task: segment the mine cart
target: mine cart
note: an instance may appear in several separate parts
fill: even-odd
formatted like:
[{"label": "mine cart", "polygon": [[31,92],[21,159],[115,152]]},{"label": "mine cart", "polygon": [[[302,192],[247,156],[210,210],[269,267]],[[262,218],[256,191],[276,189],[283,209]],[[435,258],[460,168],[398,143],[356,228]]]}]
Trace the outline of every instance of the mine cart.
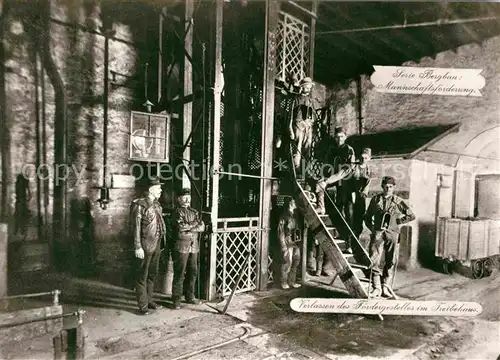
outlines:
[{"label": "mine cart", "polygon": [[435,255],[443,260],[443,269],[445,273],[451,273],[452,265],[457,262],[470,269],[471,276],[476,279],[490,276],[497,264],[500,252],[500,220],[474,218],[472,219],[450,218],[442,217],[438,219]]}]

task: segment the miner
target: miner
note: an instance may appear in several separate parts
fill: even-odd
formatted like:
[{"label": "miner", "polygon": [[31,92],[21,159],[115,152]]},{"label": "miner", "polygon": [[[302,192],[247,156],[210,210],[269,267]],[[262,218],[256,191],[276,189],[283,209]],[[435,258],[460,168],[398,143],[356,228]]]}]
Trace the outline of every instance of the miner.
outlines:
[{"label": "miner", "polygon": [[[387,176],[382,179],[381,185],[384,193],[374,196],[371,200],[365,215],[365,224],[371,232],[369,248],[369,253],[372,263],[372,280],[373,288],[371,291],[372,296],[377,297],[381,295],[385,297],[391,296],[394,273],[399,253],[399,242],[400,228],[402,225],[414,220],[415,216],[412,211],[402,198],[394,194],[396,183],[393,177]],[[385,258],[382,264],[382,256]]]},{"label": "miner", "polygon": [[289,126],[289,136],[295,146],[293,157],[294,168],[299,169],[302,158],[309,162],[310,159],[313,136],[314,123],[319,120],[316,112],[316,108],[313,103],[312,93],[313,83],[312,79],[309,77],[304,77],[299,84],[299,93],[293,103]]},{"label": "miner", "polygon": [[158,273],[160,256],[165,246],[166,240],[166,228],[162,213],[162,208],[158,200],[162,192],[162,184],[158,178],[152,178],[149,184],[147,193],[143,197],[133,200],[131,207],[131,225],[135,248],[135,256],[137,260],[137,267],[135,287],[140,314],[145,315],[149,314],[149,309],[158,309],[162,307],[153,301],[153,292],[156,277]]},{"label": "miner", "polygon": [[299,288],[301,285],[296,282],[296,275],[300,260],[300,251],[298,244],[301,240],[300,230],[295,211],[296,207],[295,200],[288,196],[285,201],[283,213],[281,215],[278,224],[277,234],[281,251],[281,285],[282,289]]},{"label": "miner", "polygon": [[195,295],[195,286],[198,273],[198,255],[200,247],[199,240],[199,234],[205,231],[205,225],[199,212],[191,207],[191,194],[190,189],[184,188],[179,193],[177,199],[177,205],[172,215],[173,245],[171,250],[174,264],[174,274],[172,290],[173,309],[179,309],[182,295],[185,295],[185,301],[190,304],[198,304],[199,302]]},{"label": "miner", "polygon": [[352,167],[351,173],[348,179],[346,180],[347,184],[346,184],[350,189],[351,196],[346,197],[347,204],[346,208],[353,222],[350,225],[356,237],[359,238],[360,234],[362,233],[364,217],[366,210],[366,199],[368,195],[369,186],[371,181],[371,170],[369,164],[371,160],[371,148],[364,148],[359,159]]}]

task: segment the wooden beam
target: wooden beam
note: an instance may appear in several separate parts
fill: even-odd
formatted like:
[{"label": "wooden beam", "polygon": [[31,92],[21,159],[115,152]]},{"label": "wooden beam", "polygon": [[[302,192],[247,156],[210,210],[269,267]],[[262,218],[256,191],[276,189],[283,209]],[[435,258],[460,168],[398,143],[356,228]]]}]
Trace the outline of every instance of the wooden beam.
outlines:
[{"label": "wooden beam", "polygon": [[272,180],[268,179],[272,177],[273,157],[273,139],[274,117],[275,84],[276,68],[277,33],[280,7],[280,2],[275,0],[266,0],[265,32],[264,68],[263,91],[263,109],[261,163],[260,200],[260,222],[259,226],[262,230],[261,235],[259,260],[260,268],[258,279],[258,290],[264,290],[267,288],[268,278],[268,255],[269,251],[270,219]]},{"label": "wooden beam", "polygon": [[[215,76],[214,85],[213,110],[213,145],[212,170],[219,170],[220,154],[220,134],[221,128],[220,124],[221,116],[221,96],[223,83],[222,64],[222,46],[223,24],[223,10],[224,0],[216,0],[215,50],[215,65],[214,72]],[[217,171],[211,173],[212,181],[211,221],[214,231],[210,236],[210,254],[209,259],[210,263],[208,285],[208,300],[213,300],[216,296],[216,272],[217,250],[217,232],[216,234],[218,215],[219,183],[219,175]]]},{"label": "wooden beam", "polygon": [[[193,22],[194,4],[194,0],[185,0],[185,9],[184,20],[185,18],[184,42],[185,54],[183,63],[184,67],[183,84],[183,97],[185,98],[192,95],[193,89],[193,76],[192,72],[193,68],[191,63],[193,48],[193,33],[194,26]],[[186,171],[188,171],[191,158],[191,147],[192,117],[192,101],[188,102],[184,101],[183,110],[183,143],[186,144],[182,156],[183,162],[186,166],[183,171],[182,180],[182,188],[191,188],[190,180]]]}]

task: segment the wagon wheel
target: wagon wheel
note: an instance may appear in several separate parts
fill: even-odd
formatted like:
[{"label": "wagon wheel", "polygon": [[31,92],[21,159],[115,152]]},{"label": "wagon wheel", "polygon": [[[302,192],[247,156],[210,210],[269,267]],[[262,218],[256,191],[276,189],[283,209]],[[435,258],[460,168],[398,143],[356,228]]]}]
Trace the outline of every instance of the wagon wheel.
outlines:
[{"label": "wagon wheel", "polygon": [[491,258],[487,258],[483,260],[484,277],[487,277],[491,275],[493,271],[494,265],[494,263],[492,259]]},{"label": "wagon wheel", "polygon": [[484,273],[484,266],[483,261],[479,260],[474,260],[473,262],[472,260],[471,269],[472,277],[475,279],[479,279],[483,277]]},{"label": "wagon wheel", "polygon": [[443,273],[448,274],[452,274],[452,262],[448,260],[444,260],[442,263],[442,267]]}]

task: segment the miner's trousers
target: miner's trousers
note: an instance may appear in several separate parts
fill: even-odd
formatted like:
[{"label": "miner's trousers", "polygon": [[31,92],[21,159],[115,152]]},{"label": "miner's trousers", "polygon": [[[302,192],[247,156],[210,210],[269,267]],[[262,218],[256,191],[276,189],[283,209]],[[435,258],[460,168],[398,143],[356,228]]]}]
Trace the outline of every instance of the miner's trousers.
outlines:
[{"label": "miner's trousers", "polygon": [[159,263],[161,254],[160,241],[158,241],[157,249],[151,254],[145,254],[144,259],[135,259],[138,263],[135,286],[138,305],[141,310],[144,310],[148,308],[148,304],[153,302],[152,298],[153,294],[155,280],[159,270]]},{"label": "miner's trousers", "polygon": [[[377,231],[371,235],[369,250],[369,255],[373,265],[372,270],[374,276],[381,276],[382,283],[391,286],[399,252],[399,233],[388,231]],[[382,263],[382,257],[384,254],[384,263]]]},{"label": "miner's trousers", "polygon": [[297,245],[293,245],[288,247],[282,254],[283,258],[282,257],[281,272],[281,285],[287,284],[292,285],[296,283],[297,269],[300,263],[300,250]]},{"label": "miner's trousers", "polygon": [[191,300],[195,298],[195,286],[198,273],[198,253],[182,253],[176,250],[172,250],[172,255],[174,266],[174,274],[172,290],[172,298],[173,302],[179,302],[183,292],[187,301]]}]

